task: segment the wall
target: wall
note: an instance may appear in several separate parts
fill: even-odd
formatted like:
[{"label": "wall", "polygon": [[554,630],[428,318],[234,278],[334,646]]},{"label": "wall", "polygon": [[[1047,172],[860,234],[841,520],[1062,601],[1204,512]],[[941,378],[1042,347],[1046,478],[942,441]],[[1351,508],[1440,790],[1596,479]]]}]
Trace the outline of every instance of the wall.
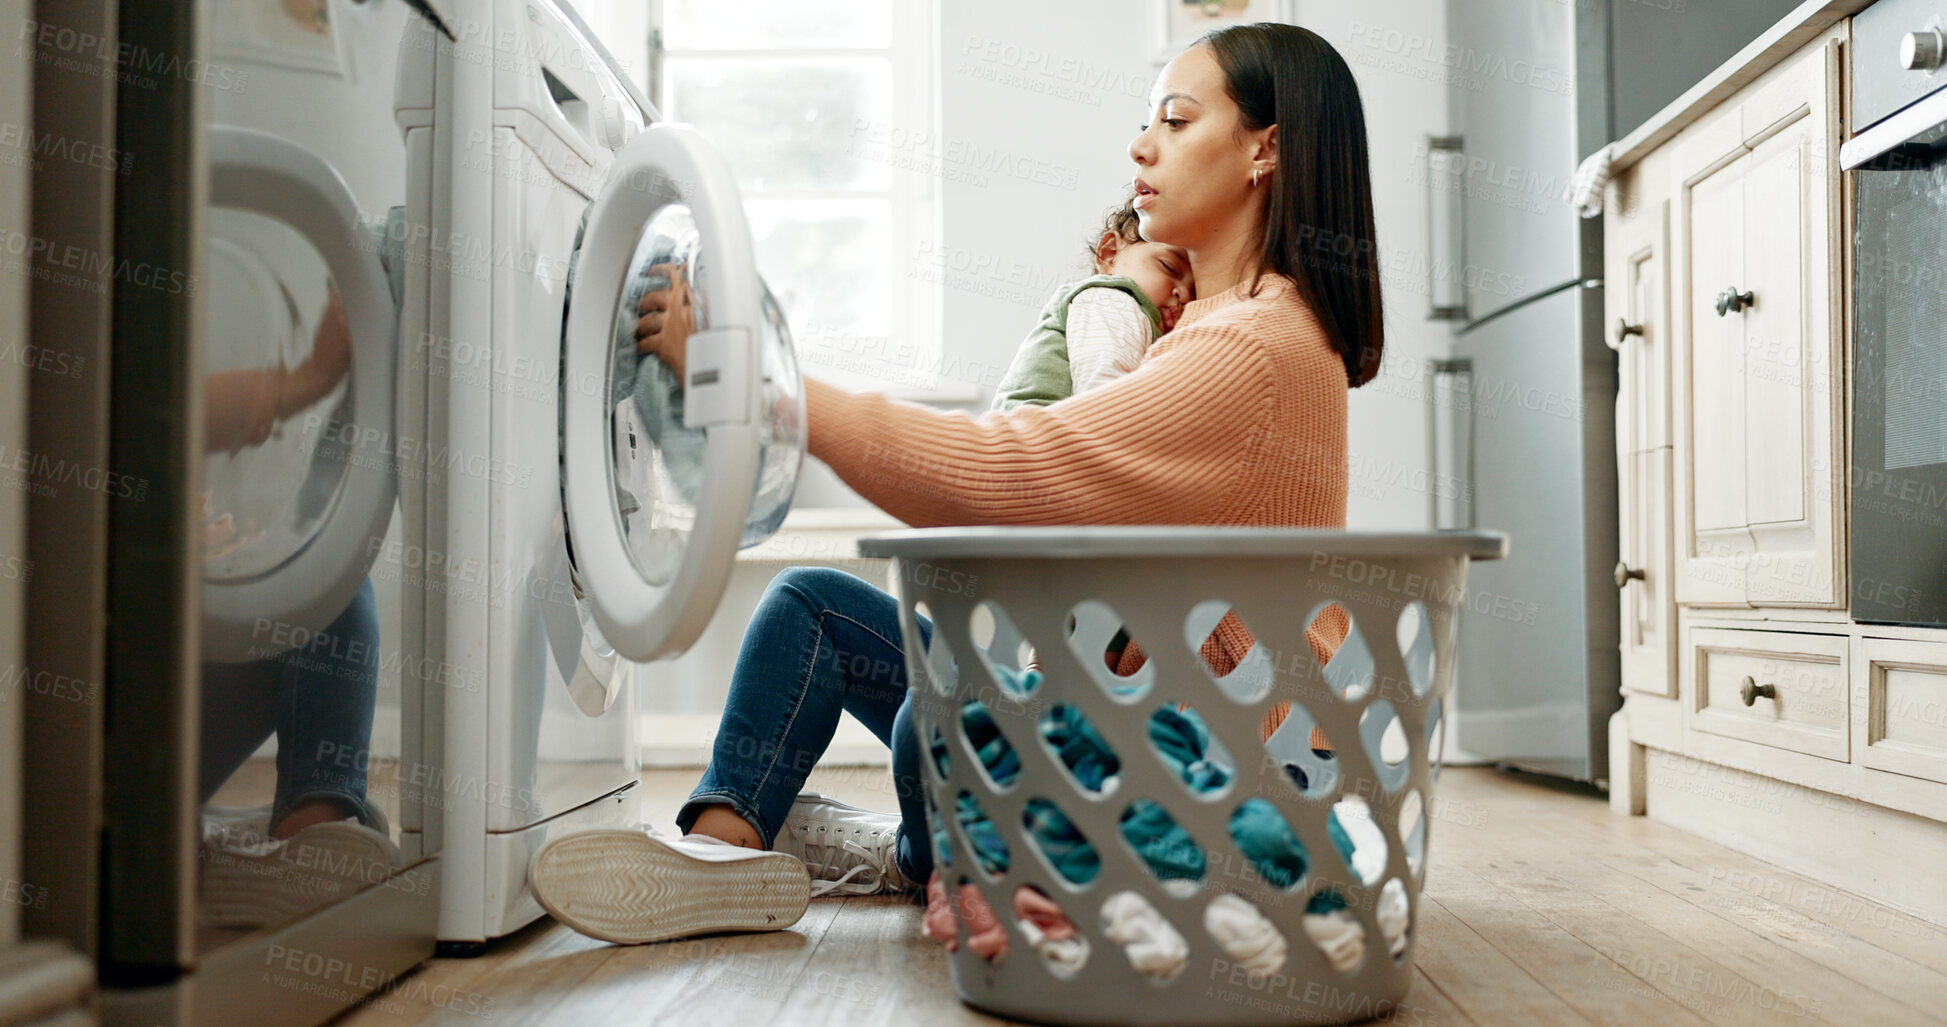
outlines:
[{"label": "wall", "polygon": [[1351,394],[1349,434],[1350,482],[1348,528],[1420,530],[1430,525],[1425,361],[1449,354],[1452,334],[1446,322],[1427,321],[1428,296],[1424,268],[1429,260],[1427,197],[1421,174],[1426,136],[1445,133],[1446,87],[1437,64],[1400,62],[1368,43],[1367,26],[1385,26],[1424,38],[1431,53],[1440,51],[1444,37],[1444,6],[1419,0],[1363,0],[1355,5],[1331,0],[1297,0],[1295,21],[1325,37],[1346,59],[1359,83],[1367,120],[1386,313],[1386,344],[1381,376]]}]

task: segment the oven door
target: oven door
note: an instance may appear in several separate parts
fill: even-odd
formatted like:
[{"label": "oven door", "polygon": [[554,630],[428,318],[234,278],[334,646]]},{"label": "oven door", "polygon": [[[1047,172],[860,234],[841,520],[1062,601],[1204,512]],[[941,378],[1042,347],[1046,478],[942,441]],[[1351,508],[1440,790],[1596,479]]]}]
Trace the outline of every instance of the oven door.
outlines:
[{"label": "oven door", "polygon": [[[1870,156],[1855,152],[1854,361],[1852,383],[1850,563],[1850,611],[1861,622],[1947,626],[1947,258],[1947,144],[1939,123],[1919,126],[1901,141]],[[1947,104],[1945,90],[1915,108]]]}]

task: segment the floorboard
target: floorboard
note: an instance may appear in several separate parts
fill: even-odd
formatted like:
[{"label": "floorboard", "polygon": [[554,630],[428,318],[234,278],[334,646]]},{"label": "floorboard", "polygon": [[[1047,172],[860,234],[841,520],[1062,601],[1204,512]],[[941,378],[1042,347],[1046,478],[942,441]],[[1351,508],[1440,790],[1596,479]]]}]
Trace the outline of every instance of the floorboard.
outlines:
[{"label": "floorboard", "polygon": [[[1481,767],[1444,770],[1430,805],[1427,884],[1418,909],[1414,988],[1387,1021],[1419,1027],[1498,1027],[1502,1025],[1779,1024],[1814,1022],[1947,1025],[1947,929],[1642,818],[1615,817],[1599,794],[1578,786]],[[494,944],[481,959],[432,961],[338,1023],[350,1027],[478,1024],[483,1006],[492,1023],[715,1025],[738,1027],[871,1027],[1006,1024],[961,1005],[952,990],[945,953],[917,935],[919,908],[893,897],[819,899],[791,930],[622,947],[591,940],[545,920]],[[808,786],[865,807],[892,810],[894,797],[884,768],[820,768]],[[659,770],[644,773],[646,817],[666,828],[694,782],[694,772]]]}]

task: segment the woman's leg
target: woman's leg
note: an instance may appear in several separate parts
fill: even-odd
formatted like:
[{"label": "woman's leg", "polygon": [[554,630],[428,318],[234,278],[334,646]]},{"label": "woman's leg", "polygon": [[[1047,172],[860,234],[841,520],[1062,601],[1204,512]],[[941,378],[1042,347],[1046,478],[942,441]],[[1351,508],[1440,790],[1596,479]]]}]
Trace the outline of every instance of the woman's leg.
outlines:
[{"label": "woman's leg", "polygon": [[285,838],[314,823],[341,820],[354,815],[365,824],[385,831],[383,818],[366,798],[371,733],[376,706],[380,632],[374,589],[369,579],[362,583],[345,610],[306,647],[278,656],[283,668],[277,691],[278,775],[272,822],[272,835]]},{"label": "woman's leg", "polygon": [[931,848],[932,839],[925,813],[925,787],[921,766],[923,747],[913,720],[913,705],[909,694],[899,706],[892,730],[892,769],[901,817],[901,821],[896,858],[898,869],[909,880],[923,885],[928,879],[934,864]]},{"label": "woman's leg", "polygon": [[[852,575],[824,568],[791,568],[778,575],[761,600],[744,637],[709,768],[676,819],[679,827],[737,842],[740,821],[757,847],[769,848],[811,770],[832,741],[841,712],[849,711],[898,753],[898,719],[908,689],[895,598]],[[903,816],[901,852],[907,849],[906,835],[925,845],[924,814],[902,783],[900,802]],[[922,639],[930,638],[930,622],[920,621]]]}]

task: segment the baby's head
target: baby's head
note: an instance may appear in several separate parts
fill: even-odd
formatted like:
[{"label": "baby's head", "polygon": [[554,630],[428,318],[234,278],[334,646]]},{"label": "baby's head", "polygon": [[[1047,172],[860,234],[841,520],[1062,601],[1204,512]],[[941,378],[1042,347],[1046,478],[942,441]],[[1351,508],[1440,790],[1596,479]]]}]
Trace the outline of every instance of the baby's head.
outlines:
[{"label": "baby's head", "polygon": [[1186,303],[1195,298],[1194,284],[1187,252],[1180,248],[1143,240],[1139,232],[1139,222],[1132,198],[1110,213],[1093,249],[1096,273],[1125,276],[1134,280],[1162,314],[1162,331],[1167,332],[1173,329]]}]

